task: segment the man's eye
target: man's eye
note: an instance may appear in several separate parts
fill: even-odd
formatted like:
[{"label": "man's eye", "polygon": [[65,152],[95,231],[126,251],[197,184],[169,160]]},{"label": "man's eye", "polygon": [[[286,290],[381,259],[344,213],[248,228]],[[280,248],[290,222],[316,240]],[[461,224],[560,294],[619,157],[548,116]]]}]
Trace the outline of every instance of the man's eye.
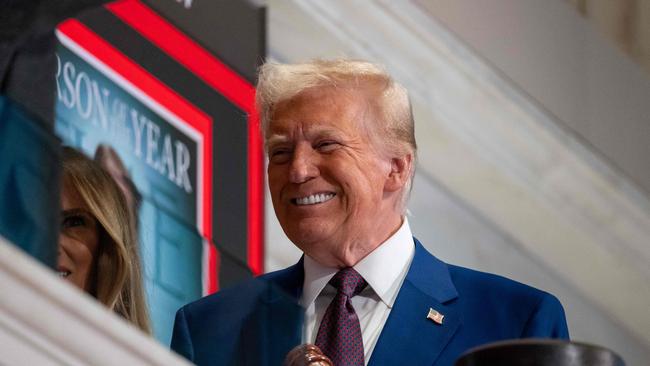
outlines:
[{"label": "man's eye", "polygon": [[73,227],[84,226],[86,225],[86,221],[84,217],[80,215],[72,215],[63,218],[61,226],[63,228],[69,228]]},{"label": "man's eye", "polygon": [[273,156],[280,155],[288,153],[288,150],[284,149],[275,149],[277,150],[272,150],[270,155]]},{"label": "man's eye", "polygon": [[288,160],[291,151],[287,149],[275,149],[277,150],[272,150],[269,155],[269,157],[270,161],[276,163],[280,163],[285,161]]},{"label": "man's eye", "polygon": [[321,151],[325,152],[333,150],[339,146],[339,143],[335,141],[329,140],[325,140],[327,141],[322,141],[316,144],[315,148]]}]

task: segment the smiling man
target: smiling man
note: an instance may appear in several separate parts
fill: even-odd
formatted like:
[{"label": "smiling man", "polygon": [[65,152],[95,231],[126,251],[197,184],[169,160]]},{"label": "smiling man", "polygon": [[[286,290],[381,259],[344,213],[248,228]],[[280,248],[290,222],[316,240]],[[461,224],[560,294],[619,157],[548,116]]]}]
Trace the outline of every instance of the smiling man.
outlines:
[{"label": "smiling man", "polygon": [[[178,310],[171,347],[197,364],[280,364],[287,347],[302,343],[315,343],[337,365],[450,365],[461,353],[474,346],[497,340],[526,337],[568,337],[564,312],[558,300],[550,294],[504,278],[446,264],[435,258],[413,237],[404,212],[415,168],[416,147],[412,114],[407,92],[380,67],[364,61],[334,60],[289,65],[265,64],[260,71],[257,96],[268,156],[268,182],[275,212],[286,235],[305,254],[295,266],[260,277],[260,281],[281,289],[301,306],[299,322],[273,316],[282,313],[280,296],[269,296],[265,288],[248,284],[203,299]],[[251,351],[267,350],[263,358],[252,360],[244,349]],[[287,341],[278,346],[278,337]]]},{"label": "smiling man", "polygon": [[268,181],[274,208],[280,223],[289,239],[318,263],[334,268],[352,267],[397,231],[401,223],[401,196],[413,169],[414,149],[409,145],[404,147],[405,153],[395,157],[390,156],[380,141],[373,141],[373,120],[380,118],[381,111],[375,111],[369,104],[370,98],[380,97],[375,90],[344,87],[324,87],[303,91],[293,98],[277,104],[269,118],[273,121],[266,130],[267,148],[269,158]]}]

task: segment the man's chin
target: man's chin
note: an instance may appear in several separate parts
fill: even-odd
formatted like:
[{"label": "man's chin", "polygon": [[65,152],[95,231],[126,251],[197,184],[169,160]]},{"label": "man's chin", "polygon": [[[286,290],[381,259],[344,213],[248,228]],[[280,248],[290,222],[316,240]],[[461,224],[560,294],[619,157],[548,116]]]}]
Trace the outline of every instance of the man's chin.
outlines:
[{"label": "man's chin", "polygon": [[283,226],[285,232],[290,239],[295,243],[313,243],[322,241],[332,237],[334,235],[337,225],[324,217],[313,217],[311,218],[303,218],[291,220],[287,220],[286,225]]},{"label": "man's chin", "polygon": [[287,233],[288,238],[299,248],[305,252],[309,254],[310,249],[317,248],[323,248],[329,246],[328,242],[330,241],[331,235],[327,235],[327,233],[322,231],[316,230],[301,230],[297,232]]}]

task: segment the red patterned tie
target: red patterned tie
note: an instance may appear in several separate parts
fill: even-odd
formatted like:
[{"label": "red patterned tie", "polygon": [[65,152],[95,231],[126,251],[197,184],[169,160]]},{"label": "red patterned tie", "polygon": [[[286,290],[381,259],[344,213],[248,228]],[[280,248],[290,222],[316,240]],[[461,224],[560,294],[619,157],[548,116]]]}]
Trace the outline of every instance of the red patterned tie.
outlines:
[{"label": "red patterned tie", "polygon": [[328,307],[321,322],[315,343],[333,362],[337,366],[364,366],[364,351],[361,330],[359,320],[351,303],[350,299],[362,291],[368,283],[352,268],[343,268],[328,282],[338,290],[336,295]]}]

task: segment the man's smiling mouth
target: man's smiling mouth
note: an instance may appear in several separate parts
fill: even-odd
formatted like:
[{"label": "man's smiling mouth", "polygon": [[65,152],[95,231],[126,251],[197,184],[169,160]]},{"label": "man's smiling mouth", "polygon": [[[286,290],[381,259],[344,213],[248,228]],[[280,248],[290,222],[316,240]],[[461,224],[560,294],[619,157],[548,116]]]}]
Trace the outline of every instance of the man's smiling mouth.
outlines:
[{"label": "man's smiling mouth", "polygon": [[291,202],[296,205],[301,206],[308,205],[312,205],[326,202],[332,199],[336,195],[333,193],[317,193],[319,194],[314,194],[304,197],[291,199]]}]

